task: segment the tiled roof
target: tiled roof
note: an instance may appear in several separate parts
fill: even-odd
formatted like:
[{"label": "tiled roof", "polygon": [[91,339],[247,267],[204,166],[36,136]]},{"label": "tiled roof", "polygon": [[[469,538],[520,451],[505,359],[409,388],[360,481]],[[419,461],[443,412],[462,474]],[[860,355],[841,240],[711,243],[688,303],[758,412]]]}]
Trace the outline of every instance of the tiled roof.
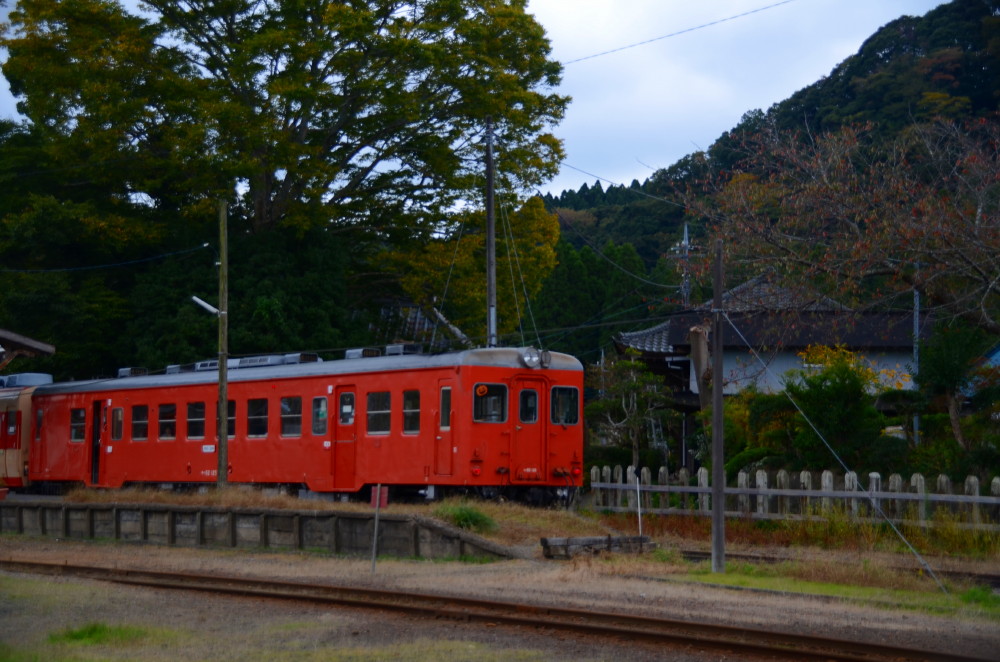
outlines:
[{"label": "tiled roof", "polygon": [[[723,330],[723,344],[727,347],[745,347],[748,342],[754,346],[801,348],[811,344],[842,345],[852,349],[904,349],[913,347],[913,317],[909,312],[880,313],[855,311],[829,298],[803,288],[790,288],[776,284],[773,275],[768,273],[738,286],[722,294],[723,308],[732,324],[726,323]],[[647,354],[687,354],[690,346],[688,338],[691,327],[711,323],[711,302],[691,310],[671,316],[665,321],[648,329],[617,334],[615,341],[620,349],[631,348]]]}]

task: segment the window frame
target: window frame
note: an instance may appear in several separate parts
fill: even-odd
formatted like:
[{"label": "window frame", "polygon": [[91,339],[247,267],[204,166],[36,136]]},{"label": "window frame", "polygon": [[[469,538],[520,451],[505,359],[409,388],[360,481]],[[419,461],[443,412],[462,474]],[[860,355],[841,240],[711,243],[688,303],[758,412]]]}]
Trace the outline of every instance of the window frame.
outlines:
[{"label": "window frame", "polygon": [[[501,424],[507,422],[509,414],[509,387],[505,384],[501,383],[479,382],[473,388],[473,421],[477,423],[484,423]],[[501,405],[499,414],[492,410],[495,408],[489,405],[498,401]]]},{"label": "window frame", "polygon": [[[132,405],[130,413],[130,421],[129,425],[130,433],[130,439],[133,441],[147,441],[149,438],[149,405]],[[136,434],[140,428],[139,425],[143,429],[142,434]],[[136,413],[141,413],[142,417],[138,418]]]},{"label": "window frame", "polygon": [[[383,391],[371,391],[366,393],[366,434],[374,436],[385,436],[391,434],[392,402],[392,391],[385,390]],[[376,422],[380,426],[384,424],[384,428],[375,426]]]},{"label": "window frame", "polygon": [[284,438],[300,438],[302,435],[302,396],[285,396],[280,398],[279,402],[280,424],[280,436]]},{"label": "window frame", "polygon": [[121,441],[124,436],[124,407],[114,407],[111,412],[110,425],[110,437],[111,441]]},{"label": "window frame", "polygon": [[255,398],[247,400],[247,410],[246,414],[247,432],[247,438],[262,439],[268,437],[269,421],[269,402],[268,398]]},{"label": "window frame", "polygon": [[[172,441],[177,439],[177,407],[176,403],[162,403],[157,406],[157,441]],[[164,416],[165,412],[170,414],[172,410],[172,416]],[[172,425],[172,432],[169,430]]]},{"label": "window frame", "polygon": [[319,436],[328,434],[329,426],[329,404],[327,396],[318,396],[312,398],[311,407],[311,431],[314,436]]},{"label": "window frame", "polygon": [[[573,386],[562,386],[558,385],[551,388],[550,395],[550,401],[549,405],[550,415],[550,423],[557,425],[574,426],[580,424],[580,392],[578,388]],[[569,397],[572,393],[572,420],[568,420],[566,415],[562,416],[563,420],[556,420],[557,409],[564,404],[565,398]],[[566,414],[570,412],[570,407],[566,407]]]},{"label": "window frame", "polygon": [[87,423],[86,416],[87,412],[86,408],[70,408],[70,441],[73,443],[82,443],[86,441],[86,427]]}]

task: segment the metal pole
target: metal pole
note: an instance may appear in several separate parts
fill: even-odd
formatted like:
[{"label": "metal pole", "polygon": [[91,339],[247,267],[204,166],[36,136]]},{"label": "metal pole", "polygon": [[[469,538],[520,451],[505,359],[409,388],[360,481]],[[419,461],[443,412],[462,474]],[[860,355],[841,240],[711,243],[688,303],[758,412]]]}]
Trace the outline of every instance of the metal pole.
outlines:
[{"label": "metal pole", "polygon": [[716,240],[713,280],[714,295],[713,299],[712,368],[712,573],[721,573],[725,572],[725,487],[723,418],[723,385],[722,294],[724,284],[722,254],[722,240]]},{"label": "metal pole", "polygon": [[488,118],[486,126],[487,149],[486,154],[486,219],[487,223],[486,234],[487,270],[487,347],[497,347],[497,310],[495,224],[494,197],[493,128],[492,119]]},{"label": "metal pole", "polygon": [[376,570],[377,547],[379,527],[379,521],[382,489],[380,482],[375,489],[375,513],[372,546],[371,569],[371,574],[374,575]]},{"label": "metal pole", "polygon": [[222,199],[219,204],[219,231],[220,235],[218,340],[219,345],[218,366],[218,405],[217,416],[218,420],[217,479],[217,486],[222,487],[228,485],[228,391],[227,374],[228,352],[228,252],[227,229],[227,203]]},{"label": "metal pole", "polygon": [[[917,277],[914,282],[913,293],[913,373],[912,378],[916,380],[919,370],[919,354],[920,324],[919,320],[920,314],[920,291],[917,284],[919,277],[919,273],[920,263],[916,264]],[[913,437],[914,445],[920,445],[920,417],[918,412],[913,415]]]}]

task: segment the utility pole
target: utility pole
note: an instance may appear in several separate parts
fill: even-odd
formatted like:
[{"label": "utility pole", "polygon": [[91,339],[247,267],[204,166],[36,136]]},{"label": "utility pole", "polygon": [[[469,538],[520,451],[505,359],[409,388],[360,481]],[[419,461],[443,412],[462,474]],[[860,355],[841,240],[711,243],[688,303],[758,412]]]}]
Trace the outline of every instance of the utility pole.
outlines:
[{"label": "utility pole", "polygon": [[228,381],[227,377],[228,349],[228,251],[227,222],[227,203],[224,199],[219,201],[219,229],[220,237],[219,260],[219,293],[218,338],[219,349],[218,360],[218,400],[217,417],[218,421],[217,432],[218,436],[217,455],[217,487],[225,487],[228,483]]},{"label": "utility pole", "polygon": [[722,293],[724,284],[722,254],[722,239],[716,239],[713,275],[713,291],[712,366],[712,523],[712,573],[721,573],[725,572],[725,495],[723,389]]},{"label": "utility pole", "polygon": [[494,179],[493,144],[494,140],[492,119],[488,117],[486,127],[486,219],[487,223],[486,234],[487,272],[487,347],[497,347],[497,305],[496,282],[496,254],[494,198]]},{"label": "utility pole", "polygon": [[[920,308],[921,302],[919,286],[919,274],[920,264],[916,263],[916,276],[913,287],[913,373],[912,377],[915,382],[919,373],[919,352],[920,330]],[[914,445],[920,445],[920,417],[918,413],[914,413],[912,422],[913,424],[913,437]]]}]

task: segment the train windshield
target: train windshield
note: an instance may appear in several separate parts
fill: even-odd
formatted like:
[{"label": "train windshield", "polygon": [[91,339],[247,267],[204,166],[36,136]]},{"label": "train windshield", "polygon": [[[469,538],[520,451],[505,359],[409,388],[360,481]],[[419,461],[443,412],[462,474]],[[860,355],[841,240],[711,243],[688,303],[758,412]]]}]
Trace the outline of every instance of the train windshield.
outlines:
[{"label": "train windshield", "polygon": [[489,422],[494,423],[505,422],[507,418],[507,387],[502,384],[490,384],[480,383],[475,386],[474,411],[474,422]]},{"label": "train windshield", "polygon": [[551,403],[551,422],[555,424],[566,425],[576,425],[579,421],[579,392],[577,388],[557,386],[552,388]]}]

